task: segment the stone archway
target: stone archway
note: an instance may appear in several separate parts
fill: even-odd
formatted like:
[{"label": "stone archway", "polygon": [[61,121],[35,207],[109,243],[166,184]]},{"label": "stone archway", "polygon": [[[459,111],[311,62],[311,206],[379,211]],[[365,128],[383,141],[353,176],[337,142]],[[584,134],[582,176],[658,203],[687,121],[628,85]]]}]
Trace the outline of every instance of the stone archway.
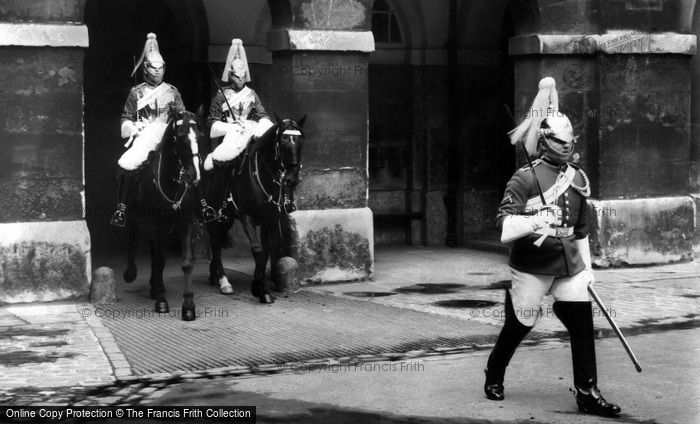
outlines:
[{"label": "stone archway", "polygon": [[93,253],[106,253],[120,247],[123,242],[122,234],[108,225],[109,215],[116,200],[116,162],[123,149],[118,130],[121,109],[129,89],[138,79],[129,78],[135,59],[139,56],[148,32],[156,32],[161,51],[167,63],[166,81],[178,87],[188,110],[195,110],[209,99],[209,77],[205,66],[209,36],[207,20],[202,1],[173,2],[164,0],[87,0],[85,7],[85,22],[88,27],[90,38],[90,45],[86,52],[84,61],[85,175],[86,217],[92,238]]},{"label": "stone archway", "polygon": [[508,53],[508,43],[514,32],[514,23],[509,0],[497,0],[488,2],[475,2],[463,3],[458,14],[459,89],[461,102],[459,106],[460,114],[464,119],[458,122],[458,142],[462,144],[463,151],[461,175],[462,197],[458,201],[458,234],[467,246],[490,249],[501,247],[493,225],[494,217],[506,183],[515,169],[515,155],[506,135],[517,119],[513,114],[514,71],[513,62]]}]

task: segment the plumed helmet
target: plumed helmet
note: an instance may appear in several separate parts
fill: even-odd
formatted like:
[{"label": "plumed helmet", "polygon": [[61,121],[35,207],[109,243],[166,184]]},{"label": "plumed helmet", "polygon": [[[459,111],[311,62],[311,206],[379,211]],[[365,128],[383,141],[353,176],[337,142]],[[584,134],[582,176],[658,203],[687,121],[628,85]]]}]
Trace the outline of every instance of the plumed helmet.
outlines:
[{"label": "plumed helmet", "polygon": [[232,73],[238,77],[244,77],[246,83],[251,81],[250,73],[246,53],[241,39],[233,39],[231,44],[222,76],[222,81],[227,82],[229,81],[229,74]]},{"label": "plumed helmet", "polygon": [[140,67],[145,64],[150,64],[159,67],[165,65],[165,61],[160,53],[156,33],[149,33],[146,40],[143,51],[131,74],[132,77]]},{"label": "plumed helmet", "polygon": [[540,134],[547,137],[553,137],[565,142],[574,142],[573,127],[568,117],[562,113],[555,113],[557,115],[548,117],[541,123]]},{"label": "plumed helmet", "polygon": [[558,110],[558,95],[555,85],[555,80],[550,77],[546,77],[539,81],[539,90],[525,119],[515,128],[508,133],[513,146],[522,140],[529,155],[535,155],[537,152],[539,133],[542,122],[546,119],[563,115]]}]

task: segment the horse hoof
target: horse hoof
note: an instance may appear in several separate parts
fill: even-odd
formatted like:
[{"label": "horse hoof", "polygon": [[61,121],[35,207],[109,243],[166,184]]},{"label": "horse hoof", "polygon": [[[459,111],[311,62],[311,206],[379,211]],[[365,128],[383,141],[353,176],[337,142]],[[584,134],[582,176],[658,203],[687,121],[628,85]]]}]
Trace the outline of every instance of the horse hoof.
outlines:
[{"label": "horse hoof", "polygon": [[169,313],[169,306],[167,300],[157,300],[155,303],[155,312],[158,313]]},{"label": "horse hoof", "polygon": [[196,318],[196,313],[194,308],[190,309],[184,309],[183,307],[182,314],[182,320],[187,321],[194,321]]},{"label": "horse hoof", "polygon": [[225,284],[220,286],[220,290],[221,294],[228,295],[232,295],[234,292],[232,286],[229,284]]},{"label": "horse hoof", "polygon": [[261,292],[261,284],[259,283],[253,282],[251,285],[251,294],[255,297],[261,297],[262,293]]},{"label": "horse hoof", "polygon": [[134,267],[134,269],[127,268],[124,272],[123,274],[123,278],[126,283],[130,283],[134,281],[135,280],[137,275],[137,271]]},{"label": "horse hoof", "polygon": [[260,303],[266,304],[270,304],[274,303],[274,297],[271,295],[267,293],[263,295],[262,295],[259,297]]}]

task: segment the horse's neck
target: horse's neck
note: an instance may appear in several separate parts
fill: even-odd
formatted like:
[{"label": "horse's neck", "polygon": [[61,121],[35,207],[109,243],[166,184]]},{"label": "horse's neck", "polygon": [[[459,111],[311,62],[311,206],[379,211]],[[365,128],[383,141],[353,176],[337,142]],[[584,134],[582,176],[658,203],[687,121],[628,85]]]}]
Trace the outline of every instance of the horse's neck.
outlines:
[{"label": "horse's neck", "polygon": [[173,140],[164,138],[161,144],[157,160],[153,162],[156,167],[155,175],[159,182],[160,186],[164,189],[174,189],[178,184],[175,180],[179,175],[181,166],[174,146]]}]

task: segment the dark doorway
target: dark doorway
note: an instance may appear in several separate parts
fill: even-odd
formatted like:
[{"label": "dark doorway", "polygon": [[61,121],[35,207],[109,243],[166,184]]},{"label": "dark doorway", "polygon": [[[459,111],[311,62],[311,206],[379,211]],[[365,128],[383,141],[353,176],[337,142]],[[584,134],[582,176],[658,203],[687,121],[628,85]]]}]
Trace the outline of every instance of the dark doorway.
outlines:
[{"label": "dark doorway", "polygon": [[465,108],[465,115],[472,118],[467,129],[467,152],[465,160],[464,234],[464,244],[469,247],[502,252],[508,249],[500,243],[500,235],[495,226],[495,216],[506,185],[515,170],[516,162],[515,150],[509,141],[507,134],[515,125],[518,118],[514,110],[514,65],[509,53],[509,40],[514,34],[514,25],[510,6],[507,6],[501,18],[501,28],[498,43],[499,59],[495,67],[468,67],[466,81],[479,81],[478,85],[467,83],[467,94],[463,98],[472,99]]},{"label": "dark doorway", "polygon": [[165,81],[176,86],[182,94],[186,109],[194,111],[209,99],[209,80],[206,67],[208,40],[208,30],[205,10],[201,0],[176,1],[168,0],[88,0],[85,9],[85,21],[89,29],[90,46],[86,52],[84,65],[85,139],[85,174],[86,218],[91,235],[93,256],[125,248],[123,231],[107,224],[111,213],[116,204],[116,162],[124,150],[119,133],[121,111],[130,87],[141,81],[138,74],[132,80],[130,73],[143,48],[147,33],[156,32],[161,52],[166,62]]}]

